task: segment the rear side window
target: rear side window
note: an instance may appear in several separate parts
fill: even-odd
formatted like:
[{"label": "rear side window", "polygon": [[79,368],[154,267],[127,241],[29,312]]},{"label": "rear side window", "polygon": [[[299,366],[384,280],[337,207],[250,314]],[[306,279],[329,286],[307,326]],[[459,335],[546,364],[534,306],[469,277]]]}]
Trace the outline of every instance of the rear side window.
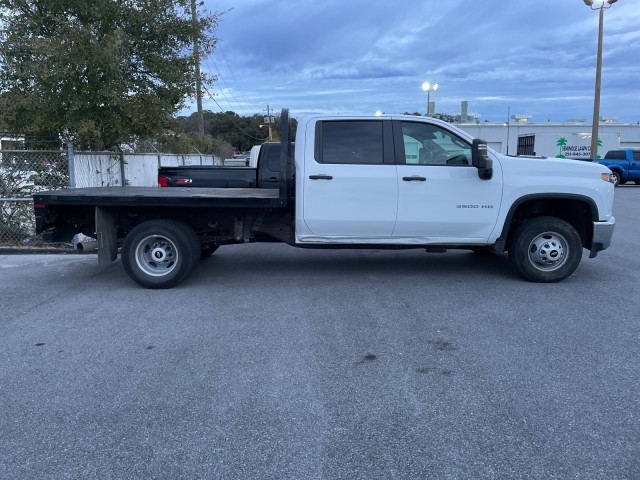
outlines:
[{"label": "rear side window", "polygon": [[342,164],[383,164],[383,123],[379,121],[327,121],[321,123],[320,133],[321,139],[319,152],[316,152],[316,160],[321,163]]},{"label": "rear side window", "polygon": [[633,153],[632,151],[633,159],[633,160],[640,161],[640,151],[634,151]]}]

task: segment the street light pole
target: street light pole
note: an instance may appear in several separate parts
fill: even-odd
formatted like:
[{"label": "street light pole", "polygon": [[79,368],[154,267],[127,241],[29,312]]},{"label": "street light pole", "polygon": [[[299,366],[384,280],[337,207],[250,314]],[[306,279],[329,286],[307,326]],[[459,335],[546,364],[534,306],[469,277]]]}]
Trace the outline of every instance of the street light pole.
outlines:
[{"label": "street light pole", "polygon": [[[598,42],[597,50],[596,73],[592,127],[591,150],[591,158],[597,158],[598,150],[598,136],[600,113],[601,76],[602,64],[602,51],[603,35],[604,13],[604,8],[609,8],[618,0],[583,0],[585,4],[593,10],[599,10],[599,19]],[[599,2],[600,6],[593,6]]]},{"label": "street light pole", "polygon": [[594,99],[594,106],[592,127],[591,150],[591,158],[597,158],[597,153],[599,129],[599,116],[600,105],[601,83],[602,55],[603,26],[604,18],[604,2],[599,11],[599,25],[596,72],[596,77]]}]

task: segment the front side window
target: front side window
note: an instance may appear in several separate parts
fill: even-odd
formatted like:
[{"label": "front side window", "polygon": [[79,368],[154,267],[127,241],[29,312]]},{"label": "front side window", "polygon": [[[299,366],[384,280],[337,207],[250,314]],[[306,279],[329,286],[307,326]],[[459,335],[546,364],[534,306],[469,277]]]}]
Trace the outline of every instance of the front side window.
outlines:
[{"label": "front side window", "polygon": [[321,152],[317,160],[321,163],[344,164],[383,164],[383,125],[381,121],[324,121],[321,127]]},{"label": "front side window", "polygon": [[405,154],[404,163],[409,164],[436,165],[471,165],[471,146],[460,138],[442,128],[424,123],[402,122],[402,130]]}]

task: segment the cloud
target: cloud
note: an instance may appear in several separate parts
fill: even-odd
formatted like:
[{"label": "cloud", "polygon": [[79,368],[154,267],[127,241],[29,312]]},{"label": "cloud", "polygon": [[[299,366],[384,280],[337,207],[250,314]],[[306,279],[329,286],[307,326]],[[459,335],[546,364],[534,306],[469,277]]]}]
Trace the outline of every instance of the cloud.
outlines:
[{"label": "cloud", "polygon": [[[439,83],[441,87],[433,97],[438,112],[457,113],[462,100],[468,100],[473,111],[481,110],[484,119],[502,118],[509,105],[521,107],[544,119],[564,120],[570,117],[589,117],[593,103],[598,15],[577,1],[539,0],[535,2],[456,0],[444,2],[417,2],[413,0],[333,0],[292,2],[281,0],[206,0],[209,9],[225,10],[234,7],[222,19],[218,31],[221,48],[213,54],[208,67],[221,78],[216,87],[240,114],[259,113],[267,103],[308,111],[374,111],[379,109],[389,113],[424,111],[426,99],[419,86],[426,80]],[[631,2],[619,2],[605,12],[602,113],[635,123],[639,118],[637,77],[639,69],[631,59],[640,58],[640,10],[631,6]]]}]

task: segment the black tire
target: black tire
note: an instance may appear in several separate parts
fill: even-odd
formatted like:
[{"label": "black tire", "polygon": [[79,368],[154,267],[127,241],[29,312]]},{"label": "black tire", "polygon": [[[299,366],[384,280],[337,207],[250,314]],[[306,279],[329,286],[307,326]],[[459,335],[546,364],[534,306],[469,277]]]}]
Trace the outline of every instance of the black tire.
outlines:
[{"label": "black tire", "polygon": [[200,256],[200,241],[191,227],[181,222],[170,220],[151,220],[136,226],[125,238],[122,249],[122,264],[129,277],[143,287],[155,289],[170,288],[180,283],[192,272],[198,263]]},{"label": "black tire", "polygon": [[210,256],[218,249],[220,245],[204,244],[203,244],[201,248],[200,256],[200,260],[208,258]]},{"label": "black tire", "polygon": [[509,259],[517,271],[526,279],[533,282],[550,283],[561,281],[571,275],[577,268],[582,258],[582,244],[580,236],[573,226],[563,220],[553,217],[537,217],[522,224],[516,231],[509,249]]},{"label": "black tire", "polygon": [[613,183],[616,188],[621,182],[622,181],[621,176],[618,172],[614,171],[611,172],[610,178],[612,179],[612,183]]}]

